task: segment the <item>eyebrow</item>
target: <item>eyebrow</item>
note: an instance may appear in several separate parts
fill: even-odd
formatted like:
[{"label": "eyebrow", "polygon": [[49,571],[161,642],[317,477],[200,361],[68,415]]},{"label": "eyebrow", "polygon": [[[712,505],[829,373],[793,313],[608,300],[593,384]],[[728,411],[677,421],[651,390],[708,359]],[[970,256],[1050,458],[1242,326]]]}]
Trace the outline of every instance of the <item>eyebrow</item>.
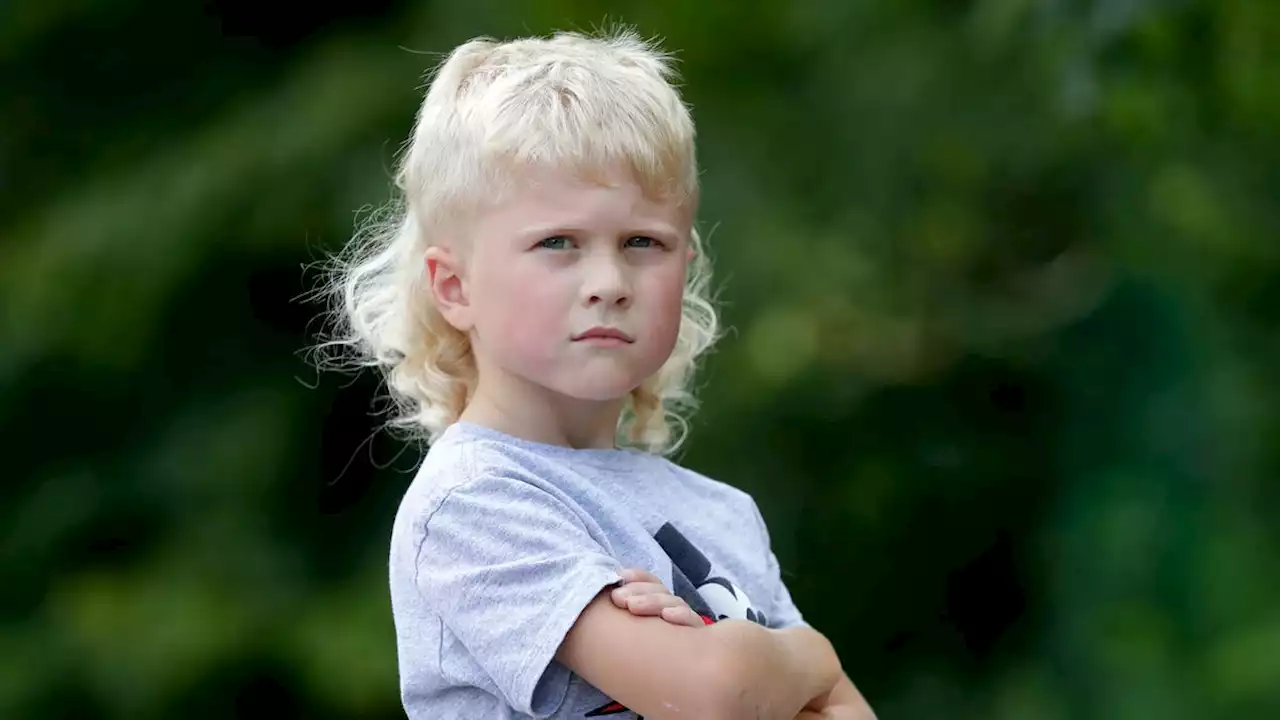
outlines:
[{"label": "eyebrow", "polygon": [[[595,234],[582,227],[575,225],[533,225],[519,231],[519,237],[530,240],[565,235],[571,235],[576,237],[589,236]],[[629,228],[625,233],[628,237],[643,236],[653,236],[658,239],[681,239],[686,237],[674,227],[663,223],[651,225],[640,224]]]}]

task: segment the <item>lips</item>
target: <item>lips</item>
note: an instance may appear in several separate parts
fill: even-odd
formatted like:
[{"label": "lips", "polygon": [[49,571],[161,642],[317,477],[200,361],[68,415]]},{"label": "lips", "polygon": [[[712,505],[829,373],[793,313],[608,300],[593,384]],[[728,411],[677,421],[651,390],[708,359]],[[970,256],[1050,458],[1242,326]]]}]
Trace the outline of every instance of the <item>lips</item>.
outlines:
[{"label": "lips", "polygon": [[615,340],[627,343],[633,343],[635,338],[615,328],[601,326],[599,327],[594,327],[573,337],[573,341],[580,341],[594,339],[604,339]]}]

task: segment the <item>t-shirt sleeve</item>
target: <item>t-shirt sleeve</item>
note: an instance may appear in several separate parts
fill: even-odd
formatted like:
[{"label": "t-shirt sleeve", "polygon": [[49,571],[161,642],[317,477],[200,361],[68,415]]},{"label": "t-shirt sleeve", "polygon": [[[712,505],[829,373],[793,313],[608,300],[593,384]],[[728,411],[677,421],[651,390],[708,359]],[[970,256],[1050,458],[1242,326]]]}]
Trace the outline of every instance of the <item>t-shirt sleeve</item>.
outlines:
[{"label": "t-shirt sleeve", "polygon": [[556,651],[586,605],[606,586],[620,581],[619,563],[592,537],[582,519],[563,502],[546,491],[515,478],[480,477],[452,490],[426,521],[416,561],[416,583],[424,597],[440,615],[443,622],[495,684],[509,706],[522,713],[542,718],[552,713],[563,700],[571,673],[553,659]]},{"label": "t-shirt sleeve", "polygon": [[777,629],[808,625],[792,598],[789,590],[782,576],[780,564],[773,550],[767,525],[754,501],[751,505],[767,556],[767,581],[769,588],[769,604],[766,612],[769,628]]}]

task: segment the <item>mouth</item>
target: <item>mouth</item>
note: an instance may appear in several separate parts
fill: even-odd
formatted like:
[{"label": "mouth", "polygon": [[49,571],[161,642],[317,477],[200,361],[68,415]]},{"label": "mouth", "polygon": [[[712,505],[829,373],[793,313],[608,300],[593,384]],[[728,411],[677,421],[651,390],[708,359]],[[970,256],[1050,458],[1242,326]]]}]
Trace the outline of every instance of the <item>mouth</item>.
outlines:
[{"label": "mouth", "polygon": [[584,332],[572,337],[574,342],[591,340],[612,341],[620,343],[633,343],[635,338],[615,328],[602,326],[600,327],[594,327]]}]

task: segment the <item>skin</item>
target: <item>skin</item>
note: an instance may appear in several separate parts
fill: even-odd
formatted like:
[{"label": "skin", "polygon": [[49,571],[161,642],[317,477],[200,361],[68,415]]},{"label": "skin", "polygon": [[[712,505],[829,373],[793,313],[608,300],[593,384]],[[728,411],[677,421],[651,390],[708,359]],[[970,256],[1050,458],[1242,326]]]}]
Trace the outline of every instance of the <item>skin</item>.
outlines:
[{"label": "skin", "polygon": [[[688,606],[687,602],[670,592],[656,576],[642,569],[626,569],[621,572],[624,583],[611,591],[610,598],[617,607],[627,610],[637,616],[659,616],[669,624],[698,628],[706,626],[704,621]],[[832,691],[798,714],[795,720],[874,720],[876,716],[846,674],[842,676]]]},{"label": "skin", "polygon": [[[592,181],[552,169],[525,169],[511,190],[425,253],[424,264],[434,303],[446,321],[469,337],[480,378],[461,419],[534,441],[577,448],[614,448],[617,421],[627,395],[661,368],[677,342],[688,262],[695,256],[690,240],[693,208],[672,199],[646,197],[639,184],[619,168]],[[754,658],[774,657],[769,667],[816,684],[808,706],[797,716],[811,720],[867,720],[874,717],[846,677],[834,678],[838,663],[826,640],[810,629],[776,632],[730,622],[707,626],[653,577],[638,575],[600,603],[592,603],[569,634],[558,658],[602,688],[615,683],[615,698],[644,700],[682,687],[683,702],[702,703],[701,686],[669,667],[637,680],[625,666],[616,666],[616,640],[658,658],[680,649],[679,657],[696,657],[717,643],[746,650]],[[623,621],[633,615],[655,615],[685,632],[664,634]],[[626,339],[586,337],[596,327],[624,334]],[[761,688],[778,678],[777,673],[752,680],[746,687]],[[743,675],[776,672],[747,664]],[[741,664],[741,653],[727,653],[725,662]],[[770,693],[772,697],[798,692],[793,686]]]},{"label": "skin", "polygon": [[[448,322],[470,336],[479,374],[478,386],[461,418],[536,441],[586,448],[613,448],[617,420],[627,394],[656,372],[669,357],[678,335],[687,265],[691,257],[691,209],[673,201],[647,198],[638,184],[621,172],[606,174],[603,184],[548,170],[531,170],[506,198],[477,215],[460,236],[427,251],[426,264],[435,304]],[[597,326],[613,327],[628,335],[633,342],[609,343],[574,339],[580,334]]]}]

